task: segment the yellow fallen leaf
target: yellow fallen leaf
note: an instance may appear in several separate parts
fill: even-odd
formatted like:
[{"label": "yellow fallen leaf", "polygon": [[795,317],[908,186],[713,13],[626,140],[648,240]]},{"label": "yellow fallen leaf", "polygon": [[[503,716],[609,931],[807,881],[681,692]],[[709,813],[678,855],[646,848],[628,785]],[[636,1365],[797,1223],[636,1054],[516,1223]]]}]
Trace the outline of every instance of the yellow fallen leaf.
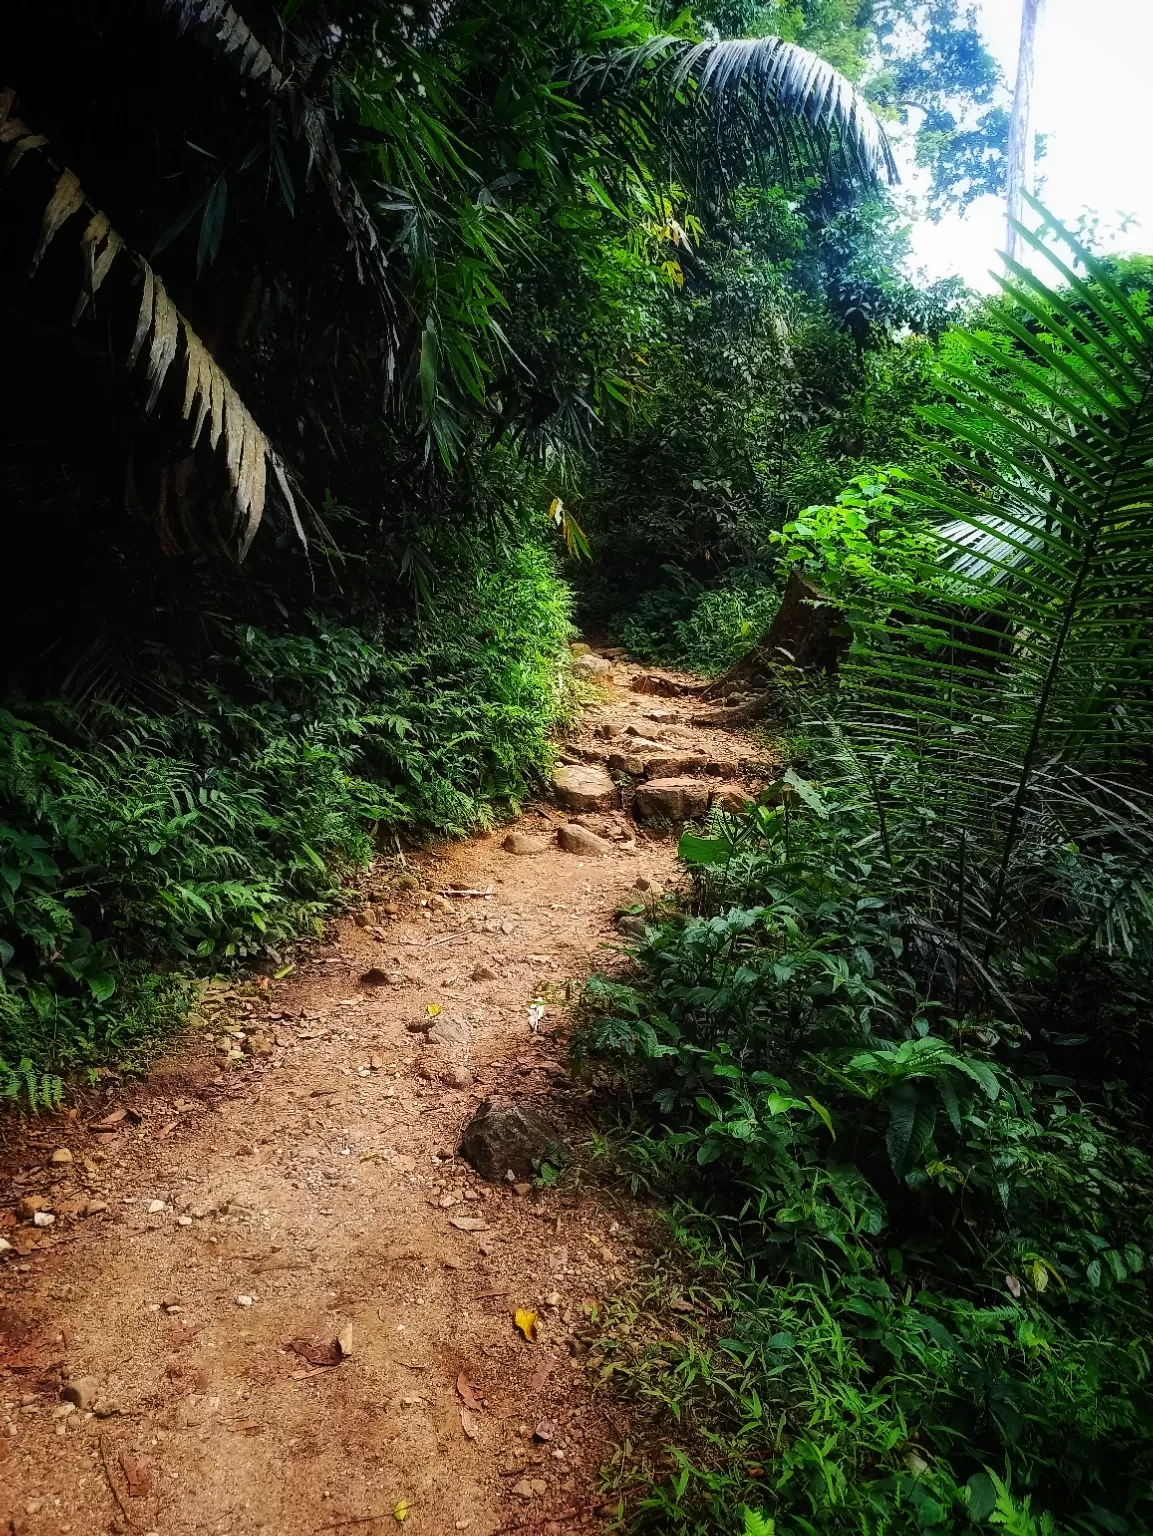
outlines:
[{"label": "yellow fallen leaf", "polygon": [[520,1331],[528,1342],[536,1342],[538,1316],[533,1310],[517,1309],[514,1318],[515,1327]]},{"label": "yellow fallen leaf", "polygon": [[402,1522],[406,1519],[409,1512],[409,1507],[406,1499],[400,1498],[394,1506],[393,1515],[397,1522]]},{"label": "yellow fallen leaf", "polygon": [[434,1017],[440,1014],[441,1008],[439,1004],[433,1003],[429,1003],[427,1006],[427,1013],[430,1017]]}]

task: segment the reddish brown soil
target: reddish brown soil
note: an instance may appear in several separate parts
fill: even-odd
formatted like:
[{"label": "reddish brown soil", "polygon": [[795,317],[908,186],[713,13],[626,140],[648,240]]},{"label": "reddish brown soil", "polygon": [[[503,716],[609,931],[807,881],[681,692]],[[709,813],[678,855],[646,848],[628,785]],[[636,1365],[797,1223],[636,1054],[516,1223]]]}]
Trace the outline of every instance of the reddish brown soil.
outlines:
[{"label": "reddish brown soil", "polygon": [[[351,916],[285,980],[208,994],[205,1023],[140,1086],[120,1086],[51,1121],[7,1123],[0,1184],[0,1235],[14,1246],[0,1258],[0,1531],[30,1536],[70,1532],[380,1532],[395,1528],[420,1533],[592,1530],[605,1495],[597,1472],[626,1429],[611,1404],[592,1394],[584,1357],[600,1299],[634,1278],[655,1235],[652,1217],[584,1168],[559,1189],[517,1194],[507,1182],[486,1186],[451,1152],[477,1102],[491,1093],[534,1099],[580,1149],[593,1128],[582,1088],[563,1071],[563,1036],[576,983],[620,949],[614,909],[640,900],[638,876],[666,886],[676,878],[672,837],[637,831],[620,816],[591,820],[615,838],[611,854],[584,859],[556,848],[525,858],[501,851],[507,830],[372,871],[379,925],[361,928]],[[624,692],[631,668],[617,667],[617,684],[588,713],[570,757],[607,755],[596,726],[668,731],[672,747],[738,759],[747,741],[647,720],[652,709],[688,710],[680,700]],[[427,1020],[430,1003],[463,1036],[456,1045],[428,1046],[405,1026]],[[528,811],[516,830],[548,834],[564,813],[546,805]],[[94,1401],[70,1412],[61,1386],[94,1377]],[[351,1354],[331,1367],[305,1358],[324,1353],[351,1323]],[[539,1314],[534,1343],[515,1329],[516,1308]],[[239,1029],[232,1061],[215,1047],[230,1019]],[[37,1228],[19,1201],[41,1201],[53,1224]],[[443,912],[429,893],[492,888],[491,897],[447,896]],[[91,1126],[119,1106],[130,1114],[106,1131]],[[546,1001],[539,1032],[530,1029],[529,1003]],[[395,978],[379,986],[359,980],[373,966]],[[483,1231],[453,1225],[462,1216],[482,1220]],[[420,889],[396,887],[407,873]]]}]

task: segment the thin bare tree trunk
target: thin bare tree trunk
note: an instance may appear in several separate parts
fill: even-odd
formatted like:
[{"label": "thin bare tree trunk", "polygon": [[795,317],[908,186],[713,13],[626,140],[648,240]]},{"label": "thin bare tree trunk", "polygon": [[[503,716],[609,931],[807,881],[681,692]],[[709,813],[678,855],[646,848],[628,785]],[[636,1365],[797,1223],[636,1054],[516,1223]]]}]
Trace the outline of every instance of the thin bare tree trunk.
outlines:
[{"label": "thin bare tree trunk", "polygon": [[1022,0],[1022,16],[1018,65],[1013,101],[1007,157],[1006,254],[1013,259],[1017,258],[1020,238],[1013,222],[1021,218],[1024,191],[1032,192],[1034,175],[1034,137],[1031,126],[1031,104],[1035,59],[1035,43],[1038,21],[1044,0]]}]

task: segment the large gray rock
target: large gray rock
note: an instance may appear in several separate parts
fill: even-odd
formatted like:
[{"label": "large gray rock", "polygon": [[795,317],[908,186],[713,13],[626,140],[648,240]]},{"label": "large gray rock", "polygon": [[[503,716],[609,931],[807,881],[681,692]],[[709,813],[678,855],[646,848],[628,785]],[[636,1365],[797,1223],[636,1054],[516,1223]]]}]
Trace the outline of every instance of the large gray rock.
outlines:
[{"label": "large gray rock", "polygon": [[484,1179],[502,1181],[509,1171],[520,1178],[530,1178],[543,1160],[555,1163],[567,1160],[568,1150],[555,1127],[528,1106],[498,1097],[482,1101],[463,1131],[459,1145],[459,1153]]},{"label": "large gray rock", "polygon": [[546,839],[519,832],[511,832],[503,841],[501,846],[504,851],[517,856],[530,856],[544,853],[548,847],[548,843]]},{"label": "large gray rock", "polygon": [[635,754],[614,753],[607,758],[607,766],[612,773],[623,773],[635,778],[641,777],[647,768],[644,759]]},{"label": "large gray rock", "polygon": [[585,653],[575,657],[573,661],[573,671],[575,675],[596,681],[607,681],[611,675],[613,664],[611,660],[592,653]]},{"label": "large gray rock", "polygon": [[586,764],[569,764],[557,768],[553,773],[552,782],[558,803],[573,814],[615,808],[617,801],[617,788],[603,767]]},{"label": "large gray rock", "polygon": [[431,1023],[425,1037],[428,1044],[433,1045],[458,1046],[467,1045],[470,1037],[469,1026],[463,1021],[441,1012]]},{"label": "large gray rock", "polygon": [[726,782],[716,784],[713,789],[713,801],[727,811],[735,814],[740,812],[746,807],[753,803],[754,797],[739,783]]},{"label": "large gray rock", "polygon": [[637,820],[647,824],[666,823],[677,823],[702,817],[708,808],[710,786],[707,780],[690,776],[652,778],[638,786],[633,804],[633,814]]}]

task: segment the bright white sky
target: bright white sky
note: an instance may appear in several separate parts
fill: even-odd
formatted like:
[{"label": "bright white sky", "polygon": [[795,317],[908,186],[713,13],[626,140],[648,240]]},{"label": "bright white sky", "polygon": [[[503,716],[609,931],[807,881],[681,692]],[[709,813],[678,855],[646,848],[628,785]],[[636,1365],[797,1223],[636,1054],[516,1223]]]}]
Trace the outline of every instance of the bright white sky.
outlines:
[{"label": "bright white sky", "polygon": [[[1149,125],[1153,88],[1153,0],[1045,0],[1037,38],[1033,129],[1050,135],[1047,154],[1037,173],[1046,180],[1039,196],[1054,213],[1070,224],[1086,209],[1100,216],[1105,249],[1153,251],[1153,145]],[[935,278],[958,273],[973,286],[986,290],[994,286],[987,274],[1004,245],[1004,213],[1001,201],[983,197],[960,217],[950,216],[937,225],[921,218],[914,229],[914,264]],[[1011,88],[1015,75],[1020,22],[1020,0],[976,0],[983,33]],[[906,155],[901,157],[904,189],[917,185]],[[1126,233],[1119,232],[1121,214],[1136,215],[1138,223]]]}]

